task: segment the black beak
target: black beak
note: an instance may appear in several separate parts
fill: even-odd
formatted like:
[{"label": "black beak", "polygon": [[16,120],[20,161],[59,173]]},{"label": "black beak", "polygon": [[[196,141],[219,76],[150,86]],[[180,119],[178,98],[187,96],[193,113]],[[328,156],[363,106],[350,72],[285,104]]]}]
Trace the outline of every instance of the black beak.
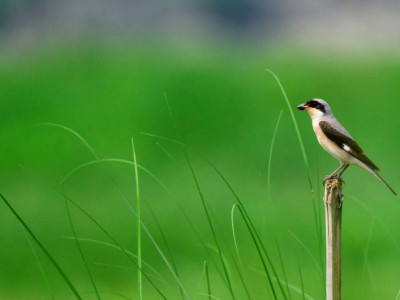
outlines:
[{"label": "black beak", "polygon": [[307,107],[303,104],[302,104],[298,106],[297,105],[297,109],[301,110],[305,110],[306,108]]}]

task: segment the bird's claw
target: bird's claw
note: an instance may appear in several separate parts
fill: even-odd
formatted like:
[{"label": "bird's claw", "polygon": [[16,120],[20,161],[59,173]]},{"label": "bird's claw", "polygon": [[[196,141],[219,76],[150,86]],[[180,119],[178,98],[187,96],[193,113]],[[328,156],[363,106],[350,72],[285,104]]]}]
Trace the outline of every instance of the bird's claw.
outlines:
[{"label": "bird's claw", "polygon": [[339,174],[332,174],[327,176],[326,176],[323,181],[322,183],[325,187],[325,182],[328,180],[336,179],[340,179],[344,184],[344,181],[340,176]]}]

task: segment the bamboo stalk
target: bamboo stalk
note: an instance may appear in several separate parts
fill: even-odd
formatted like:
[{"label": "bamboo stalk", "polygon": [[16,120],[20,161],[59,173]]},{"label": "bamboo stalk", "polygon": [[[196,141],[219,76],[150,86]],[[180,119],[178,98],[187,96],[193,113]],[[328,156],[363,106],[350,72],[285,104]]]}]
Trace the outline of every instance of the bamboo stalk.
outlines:
[{"label": "bamboo stalk", "polygon": [[342,216],[342,205],[343,201],[342,186],[342,180],[340,179],[330,179],[325,181],[325,189],[324,200],[325,208],[326,242],[326,300],[341,300],[341,238]]}]

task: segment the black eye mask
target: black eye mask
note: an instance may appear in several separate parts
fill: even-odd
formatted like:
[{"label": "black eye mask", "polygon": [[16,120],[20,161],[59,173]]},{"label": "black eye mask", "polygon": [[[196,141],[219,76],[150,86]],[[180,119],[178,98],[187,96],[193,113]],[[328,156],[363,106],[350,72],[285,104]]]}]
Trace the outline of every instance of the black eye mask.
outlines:
[{"label": "black eye mask", "polygon": [[324,105],[319,102],[315,100],[311,100],[306,103],[306,106],[313,108],[315,108],[323,112],[325,112],[325,109]]}]

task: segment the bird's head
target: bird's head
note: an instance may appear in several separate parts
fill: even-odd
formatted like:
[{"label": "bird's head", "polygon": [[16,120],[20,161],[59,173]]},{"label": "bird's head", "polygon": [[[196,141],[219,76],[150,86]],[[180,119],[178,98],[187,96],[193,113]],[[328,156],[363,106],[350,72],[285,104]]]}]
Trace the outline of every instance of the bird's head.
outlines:
[{"label": "bird's head", "polygon": [[297,109],[307,111],[312,119],[324,116],[328,116],[332,115],[332,112],[328,103],[325,101],[321,99],[313,98],[315,99],[311,99],[304,103],[298,106],[297,105]]}]

